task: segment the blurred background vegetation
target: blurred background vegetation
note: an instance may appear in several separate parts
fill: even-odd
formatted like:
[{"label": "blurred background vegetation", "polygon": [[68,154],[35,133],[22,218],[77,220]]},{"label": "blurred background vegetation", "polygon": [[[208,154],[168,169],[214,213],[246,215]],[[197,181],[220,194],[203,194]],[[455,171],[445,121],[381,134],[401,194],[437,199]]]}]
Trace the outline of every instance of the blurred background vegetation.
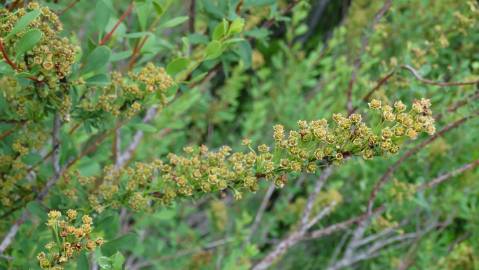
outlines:
[{"label": "blurred background vegetation", "polygon": [[[255,142],[272,144],[272,125],[280,123],[287,129],[294,129],[298,120],[315,120],[354,108],[360,113],[367,109],[367,95],[389,103],[400,99],[409,105],[414,99],[427,98],[431,100],[438,131],[459,119],[478,114],[479,84],[452,86],[435,85],[429,82],[461,82],[479,80],[479,6],[477,1],[437,0],[314,0],[304,1],[248,0],[213,0],[153,1],[135,1],[132,13],[118,26],[109,45],[113,53],[106,70],[126,70],[136,45],[147,37],[134,64],[133,71],[150,61],[164,67],[172,60],[207,44],[215,27],[225,19],[231,21],[240,16],[245,19],[245,28],[239,40],[217,58],[201,62],[186,79],[198,78],[198,85],[181,84],[176,98],[147,125],[140,125],[142,116],[138,116],[122,128],[122,149],[127,148],[139,128],[146,132],[131,161],[147,161],[182,151],[184,146],[204,144],[214,150],[225,144],[239,150],[245,136]],[[358,224],[322,237],[306,237],[288,249],[285,255],[277,259],[271,269],[464,269],[479,269],[479,171],[476,167],[479,157],[479,119],[472,117],[436,137],[411,155],[397,163],[408,151],[430,139],[425,135],[409,143],[396,155],[367,161],[356,159],[348,161],[335,170],[315,202],[319,209],[334,197],[341,202],[312,231],[358,216],[366,211],[372,190],[382,176],[394,165],[390,179],[377,195],[375,206],[387,205],[364,229],[364,239],[383,231],[388,238],[417,232],[414,236],[381,247],[349,265],[337,266],[349,254],[353,258],[380,241],[374,238],[355,249],[351,247]],[[318,175],[296,175],[281,189],[273,189],[271,182],[261,181],[258,192],[243,194],[242,200],[235,200],[230,192],[221,192],[194,199],[179,200],[171,205],[140,213],[128,210],[106,209],[95,217],[95,228],[108,242],[90,258],[90,267],[84,254],[67,269],[95,269],[98,258],[120,252],[125,259],[124,269],[249,269],[265,256],[297,227],[301,214]],[[64,26],[64,35],[73,38],[85,53],[96,45],[99,32],[112,28],[131,3],[123,0],[100,0],[96,1],[40,1],[59,14]],[[16,240],[0,262],[1,269],[37,269],[37,261],[33,259],[51,238],[44,224],[48,209],[63,209],[83,207],[81,196],[75,200],[70,196],[72,187],[61,181],[44,204],[30,204],[32,216],[21,228]],[[98,175],[110,162],[112,142],[108,140],[80,161],[76,168],[84,175]],[[475,166],[431,189],[417,191],[413,188],[472,162]],[[72,146],[81,144],[92,129],[102,129],[94,126],[80,128],[72,135],[62,135],[72,148],[64,150],[64,158],[77,150]],[[11,215],[0,220],[0,232],[6,232],[15,219]],[[260,219],[256,222],[262,201],[266,203]],[[5,6],[17,1],[2,1]],[[414,69],[417,74],[410,72],[405,65]]]}]

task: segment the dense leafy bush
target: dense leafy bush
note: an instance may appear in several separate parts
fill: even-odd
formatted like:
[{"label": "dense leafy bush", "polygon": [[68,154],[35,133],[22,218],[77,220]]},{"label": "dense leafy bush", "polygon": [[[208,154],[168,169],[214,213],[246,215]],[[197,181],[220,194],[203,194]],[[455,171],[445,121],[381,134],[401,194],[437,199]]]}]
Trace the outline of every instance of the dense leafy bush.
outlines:
[{"label": "dense leafy bush", "polygon": [[0,269],[9,269],[345,269],[475,269],[479,266],[477,184],[479,115],[479,5],[477,1],[431,0],[339,1],[317,0],[303,1],[245,0],[25,1],[1,1],[0,18],[0,196]]}]

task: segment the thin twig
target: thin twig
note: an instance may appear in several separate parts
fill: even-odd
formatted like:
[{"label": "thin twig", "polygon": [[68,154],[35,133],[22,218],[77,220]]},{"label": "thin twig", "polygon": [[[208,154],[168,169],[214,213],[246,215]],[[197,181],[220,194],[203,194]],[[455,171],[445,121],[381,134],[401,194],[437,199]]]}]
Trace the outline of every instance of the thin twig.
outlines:
[{"label": "thin twig", "polygon": [[[124,166],[128,161],[132,158],[133,154],[141,141],[144,135],[144,131],[138,130],[135,134],[132,140],[132,141],[125,151],[118,156],[117,161],[115,165],[115,167],[117,170]],[[153,120],[158,111],[158,107],[156,106],[152,106],[152,107],[148,109],[142,121],[144,123],[148,123]]]},{"label": "thin twig", "polygon": [[479,115],[479,110],[469,115],[453,122],[447,125],[439,131],[414,147],[405,153],[394,163],[390,166],[388,168],[373,188],[368,201],[368,211],[372,210],[376,197],[379,191],[390,178],[394,172],[394,171],[398,169],[401,164],[406,160],[421,150],[426,146],[434,141],[449,131],[454,129],[461,125],[472,118]]},{"label": "thin twig", "polygon": [[64,14],[69,10],[75,6],[76,4],[80,2],[80,0],[74,0],[67,5],[67,6],[57,13],[59,17],[60,16]]},{"label": "thin twig", "polygon": [[385,206],[383,205],[373,210],[371,213],[364,213],[360,215],[341,222],[330,225],[326,228],[320,229],[307,233],[303,238],[305,240],[309,240],[318,239],[332,234],[336,232],[344,230],[355,224],[357,224],[370,217],[373,215],[376,215],[384,211]]},{"label": "thin twig", "polygon": [[261,270],[269,268],[276,260],[286,253],[289,248],[297,244],[305,235],[308,229],[315,225],[318,222],[331,210],[331,206],[326,207],[327,210],[323,210],[313,219],[314,223],[310,221],[311,215],[313,208],[314,204],[321,189],[327,179],[328,179],[332,172],[332,168],[330,164],[329,166],[324,169],[321,174],[317,181],[313,192],[309,195],[307,203],[304,210],[301,218],[299,227],[279,242],[270,253],[259,262],[251,269],[256,270]]},{"label": "thin twig", "polygon": [[6,63],[12,67],[12,69],[17,70],[17,66],[9,57],[7,53],[3,44],[3,41],[0,37],[0,50],[2,54],[3,58],[6,62]]},{"label": "thin twig", "polygon": [[52,159],[53,170],[56,175],[59,175],[61,170],[60,165],[60,131],[62,123],[61,122],[61,118],[59,114],[60,113],[55,113],[53,121],[52,140],[52,146],[53,150]]},{"label": "thin twig", "polygon": [[[370,90],[362,99],[363,102],[367,103],[373,94],[375,92],[380,89],[380,87],[386,83],[395,73],[394,71],[389,73],[378,81],[375,87]],[[351,113],[352,113],[356,112],[359,107],[360,106],[356,106],[352,109]]]},{"label": "thin twig", "polygon": [[313,192],[309,195],[306,205],[301,218],[300,226],[302,227],[307,225],[310,219],[313,208],[319,194],[326,180],[328,179],[332,172],[332,167],[331,165],[327,167],[322,171],[320,176],[316,182]]},{"label": "thin twig", "polygon": [[419,73],[419,72],[409,65],[402,65],[401,68],[404,69],[408,70],[416,79],[423,83],[433,85],[445,87],[454,86],[461,86],[478,84],[479,80],[460,82],[440,82],[427,79],[423,78]]},{"label": "thin twig", "polygon": [[424,183],[418,187],[417,191],[422,191],[436,186],[446,181],[447,180],[465,172],[466,171],[471,170],[479,166],[479,159],[478,159],[474,161],[466,164],[450,172],[443,174],[428,182]]},{"label": "thin twig", "polygon": [[250,231],[245,242],[248,243],[250,242],[251,238],[254,234],[259,226],[260,223],[262,219],[264,213],[267,207],[271,197],[275,189],[275,184],[271,183],[268,188],[264,196],[260,206],[255,217],[253,224],[251,227]]},{"label": "thin twig", "polygon": [[127,9],[121,16],[110,31],[107,33],[99,43],[100,46],[105,44],[105,43],[109,41],[109,40],[112,36],[116,30],[119,26],[126,18],[132,11],[134,2],[131,2],[128,7]]},{"label": "thin twig", "polygon": [[21,216],[11,227],[8,232],[5,236],[0,245],[0,255],[2,255],[6,249],[7,249],[14,239],[20,227],[25,221],[28,217],[28,212],[26,211],[24,212],[23,212]]}]

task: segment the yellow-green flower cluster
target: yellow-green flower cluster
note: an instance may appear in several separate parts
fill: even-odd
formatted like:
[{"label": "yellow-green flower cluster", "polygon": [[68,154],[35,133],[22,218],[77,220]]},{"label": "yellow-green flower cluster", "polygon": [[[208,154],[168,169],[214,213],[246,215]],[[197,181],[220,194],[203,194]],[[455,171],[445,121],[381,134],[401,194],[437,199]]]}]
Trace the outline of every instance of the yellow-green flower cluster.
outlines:
[{"label": "yellow-green flower cluster", "polygon": [[[62,31],[62,25],[57,15],[46,7],[41,7],[37,2],[31,2],[25,8],[21,8],[12,13],[6,9],[0,9],[0,37],[3,41],[7,53],[11,59],[21,59],[23,60],[15,63],[18,72],[32,72],[38,81],[45,81],[53,88],[57,84],[58,80],[63,78],[70,73],[72,64],[74,63],[77,49],[67,38],[63,38],[59,36],[59,32]],[[21,58],[15,56],[15,45],[25,34],[34,29],[38,29],[42,34],[41,40],[29,51]],[[12,30],[20,19],[26,14],[36,10],[40,11],[40,15],[35,19],[23,30],[8,38],[6,37]]]},{"label": "yellow-green flower cluster", "polygon": [[126,77],[116,71],[111,74],[112,83],[103,87],[91,87],[86,99],[82,100],[79,106],[83,111],[90,112],[103,111],[118,116],[123,112],[127,118],[130,118],[138,113],[142,108],[141,101],[149,96],[156,93],[162,105],[166,104],[167,100],[166,93],[167,89],[174,85],[174,81],[166,72],[163,67],[158,67],[151,63],[149,63],[137,72],[129,72]]},{"label": "yellow-green flower cluster", "polygon": [[75,258],[81,251],[92,252],[97,246],[101,246],[105,241],[101,238],[92,239],[91,234],[92,230],[93,220],[89,215],[83,215],[80,220],[76,210],[71,209],[66,212],[66,217],[63,217],[61,211],[53,210],[48,213],[48,220],[46,224],[52,230],[54,237],[54,241],[50,242],[45,246],[47,252],[40,252],[37,256],[41,269],[62,269],[67,262]]},{"label": "yellow-green flower cluster", "polygon": [[[149,200],[155,198],[162,203],[169,203],[177,197],[188,197],[203,193],[207,193],[229,189],[236,198],[241,198],[243,191],[257,191],[259,178],[265,178],[273,182],[278,186],[282,186],[287,182],[288,174],[305,172],[314,174],[320,166],[340,162],[350,156],[361,156],[366,160],[378,156],[397,153],[402,142],[406,137],[415,138],[421,132],[434,133],[434,121],[431,115],[429,100],[421,99],[414,102],[410,111],[402,102],[397,102],[392,106],[381,103],[378,99],[370,102],[371,111],[380,113],[380,122],[371,128],[363,122],[363,118],[359,113],[348,116],[334,114],[330,123],[325,119],[310,121],[298,121],[298,128],[287,133],[282,125],[276,125],[273,129],[274,147],[263,144],[254,149],[248,139],[242,141],[248,150],[244,152],[233,152],[230,147],[224,146],[215,151],[211,151],[205,146],[184,148],[184,154],[180,155],[169,153],[167,161],[156,160],[150,163],[139,163],[127,169],[125,174],[114,176],[125,180],[124,191],[128,199],[123,198],[133,209],[140,209],[147,206]],[[112,187],[120,185],[114,181],[106,181],[104,191],[100,201],[107,202],[118,189]]]}]

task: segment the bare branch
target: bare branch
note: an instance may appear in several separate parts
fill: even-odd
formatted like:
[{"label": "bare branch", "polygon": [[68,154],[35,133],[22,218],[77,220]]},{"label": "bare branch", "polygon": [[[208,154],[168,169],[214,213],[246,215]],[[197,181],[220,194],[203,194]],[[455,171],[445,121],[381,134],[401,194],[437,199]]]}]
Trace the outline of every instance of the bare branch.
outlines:
[{"label": "bare branch", "polygon": [[379,214],[379,213],[384,211],[385,207],[384,205],[381,206],[373,210],[370,214],[366,213],[364,213],[360,215],[338,223],[334,224],[331,225],[325,228],[316,230],[306,234],[303,238],[303,239],[308,240],[318,239],[332,234],[336,232],[344,230],[355,224],[357,224],[373,215]]},{"label": "bare branch", "polygon": [[309,195],[306,205],[301,218],[300,227],[306,227],[310,218],[314,205],[315,202],[324,184],[331,174],[332,172],[332,166],[330,165],[327,167],[322,171],[320,176],[316,182],[313,192]]},{"label": "bare branch", "polygon": [[61,118],[58,112],[54,116],[53,122],[52,137],[52,150],[53,148],[52,157],[53,170],[55,174],[55,175],[59,175],[61,170],[60,165],[60,131],[62,123],[61,122]]},{"label": "bare branch", "polygon": [[450,172],[441,175],[430,181],[425,183],[418,187],[418,191],[422,191],[436,186],[448,180],[453,177],[465,172],[466,171],[471,170],[479,166],[479,159],[476,160],[470,163],[464,165]]},{"label": "bare branch", "polygon": [[324,169],[316,182],[313,192],[309,195],[307,203],[304,210],[301,218],[299,227],[279,242],[270,253],[252,268],[254,270],[260,270],[269,268],[274,262],[286,253],[289,248],[297,244],[301,240],[303,239],[308,229],[313,226],[318,222],[332,209],[331,205],[327,207],[322,211],[311,221],[310,220],[311,215],[315,201],[325,182],[328,179],[332,172],[332,165],[330,165]]},{"label": "bare branch", "polygon": [[462,82],[438,82],[423,78],[414,68],[408,65],[402,65],[401,68],[408,70],[416,79],[423,83],[433,85],[445,87],[454,86],[474,85],[479,83],[479,80]]},{"label": "bare branch", "polygon": [[246,242],[249,243],[252,237],[256,231],[260,223],[264,213],[267,207],[271,197],[275,189],[275,184],[271,183],[268,188],[264,196],[260,206],[254,220],[253,225],[252,225],[248,236],[247,237]]},{"label": "bare branch", "polygon": [[[138,130],[135,134],[132,141],[125,151],[119,155],[117,159],[117,163],[115,165],[115,169],[119,169],[125,165],[132,157],[132,156],[142,139],[144,135],[144,131]],[[153,120],[158,111],[158,107],[156,106],[152,106],[152,107],[148,109],[143,119],[143,123],[148,123]]]},{"label": "bare branch", "polygon": [[20,227],[25,221],[28,217],[28,212],[26,211],[24,212],[23,212],[21,216],[11,227],[8,232],[4,237],[0,245],[0,255],[3,254],[6,249],[7,249],[14,239]]}]

